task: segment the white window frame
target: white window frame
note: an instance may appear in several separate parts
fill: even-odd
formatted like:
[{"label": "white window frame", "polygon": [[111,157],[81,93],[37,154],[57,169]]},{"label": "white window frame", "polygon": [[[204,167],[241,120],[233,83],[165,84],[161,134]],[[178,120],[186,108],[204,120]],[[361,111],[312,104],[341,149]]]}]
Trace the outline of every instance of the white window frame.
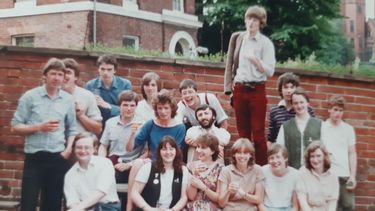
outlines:
[{"label": "white window frame", "polygon": [[11,41],[13,46],[20,46],[22,45],[17,45],[17,38],[19,38],[32,37],[33,39],[33,43],[32,47],[36,46],[35,45],[35,35],[33,34],[23,34],[19,35],[15,35],[11,36]]},{"label": "white window frame", "polygon": [[[172,0],[172,10],[175,11],[184,12],[184,0]],[[175,8],[175,2],[178,2],[179,6],[179,8]]]},{"label": "white window frame", "polygon": [[[137,50],[139,50],[139,38],[138,36],[128,35],[124,35],[123,38],[122,43],[125,38],[127,39],[131,39],[135,41],[134,49]],[[123,45],[123,47],[127,47],[125,46]]]}]

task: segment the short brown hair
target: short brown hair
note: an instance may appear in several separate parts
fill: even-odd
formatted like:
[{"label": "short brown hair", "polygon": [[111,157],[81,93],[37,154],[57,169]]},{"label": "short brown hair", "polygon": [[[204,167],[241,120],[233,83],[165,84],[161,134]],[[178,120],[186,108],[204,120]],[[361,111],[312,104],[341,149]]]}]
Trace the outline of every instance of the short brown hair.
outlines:
[{"label": "short brown hair", "polygon": [[79,65],[73,58],[65,58],[62,60],[65,65],[65,67],[73,70],[76,77],[78,78],[80,74],[80,70]]},{"label": "short brown hair", "polygon": [[159,116],[157,112],[157,105],[160,104],[164,105],[165,104],[169,104],[170,106],[172,111],[171,118],[173,118],[176,116],[177,112],[177,104],[174,98],[168,90],[164,89],[162,89],[157,95],[155,99],[154,98],[152,103],[155,114],[155,115],[158,119]]},{"label": "short brown hair", "polygon": [[62,60],[55,58],[50,58],[44,66],[42,70],[43,71],[43,75],[47,75],[48,72],[53,69],[56,70],[64,72],[64,75],[66,71],[65,68],[66,68]]},{"label": "short brown hair", "polygon": [[247,10],[244,17],[246,19],[253,17],[258,19],[260,22],[260,29],[262,29],[266,26],[267,22],[267,14],[265,8],[261,6],[255,5],[251,6],[250,6]]},{"label": "short brown hair", "polygon": [[120,106],[123,101],[129,102],[130,101],[134,101],[136,104],[137,106],[138,102],[138,98],[136,93],[130,90],[124,90],[126,91],[122,91],[119,95],[118,99],[118,103]]},{"label": "short brown hair", "polygon": [[231,149],[232,157],[233,160],[232,161],[234,165],[236,165],[236,161],[235,157],[234,157],[236,153],[242,151],[240,150],[244,149],[244,151],[250,153],[251,157],[248,162],[248,166],[253,166],[255,163],[255,150],[253,144],[246,138],[238,138],[240,139],[236,140]]},{"label": "short brown hair", "polygon": [[331,108],[335,106],[337,106],[344,109],[345,107],[346,102],[345,98],[341,95],[335,95],[333,96],[329,99],[328,104],[329,108]]},{"label": "short brown hair", "polygon": [[288,152],[285,146],[281,145],[282,144],[273,143],[267,151],[267,157],[269,157],[275,154],[276,154],[281,151],[284,158],[288,159]]},{"label": "short brown hair", "polygon": [[312,170],[313,168],[310,162],[310,157],[312,153],[319,149],[323,152],[324,156],[324,172],[326,172],[331,167],[331,163],[328,151],[327,150],[323,144],[322,145],[321,141],[312,141],[308,146],[305,151],[304,158],[305,165],[307,169]]},{"label": "short brown hair", "polygon": [[160,76],[154,72],[149,72],[144,75],[143,74],[141,88],[142,95],[145,100],[149,100],[147,98],[147,96],[144,90],[144,86],[149,84],[152,80],[156,80],[155,81],[157,85],[157,90],[160,91],[161,87],[161,83]]},{"label": "short brown hair", "polygon": [[300,80],[298,76],[293,73],[289,72],[286,72],[279,76],[278,80],[277,81],[277,88],[280,96],[283,98],[282,91],[282,87],[287,84],[290,83],[294,85],[292,86],[299,87],[300,83]]},{"label": "short brown hair", "polygon": [[98,58],[97,62],[97,66],[101,66],[99,65],[106,63],[104,64],[109,64],[113,65],[116,70],[117,66],[117,61],[116,57],[112,55],[106,54],[107,55],[103,55]]},{"label": "short brown hair", "polygon": [[303,88],[299,87],[294,91],[296,92],[292,93],[291,98],[292,103],[294,101],[292,100],[294,95],[301,95],[305,98],[307,102],[310,102],[310,100],[306,92]]},{"label": "short brown hair", "polygon": [[207,147],[208,147],[214,152],[212,156],[213,161],[216,161],[218,157],[220,151],[219,150],[219,141],[217,137],[216,136],[209,133],[205,133],[207,134],[200,135],[196,140],[196,145],[201,145]]},{"label": "short brown hair", "polygon": [[192,88],[193,88],[196,92],[198,88],[196,82],[194,80],[190,79],[185,79],[179,84],[179,88],[180,94],[183,89]]}]

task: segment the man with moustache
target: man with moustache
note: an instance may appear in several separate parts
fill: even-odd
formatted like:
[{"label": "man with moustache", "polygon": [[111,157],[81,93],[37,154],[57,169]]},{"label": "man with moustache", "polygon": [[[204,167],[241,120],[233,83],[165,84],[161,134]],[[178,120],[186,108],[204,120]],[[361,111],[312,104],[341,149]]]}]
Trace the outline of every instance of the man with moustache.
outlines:
[{"label": "man with moustache", "polygon": [[80,68],[78,63],[74,59],[70,58],[64,58],[63,61],[66,67],[66,71],[65,78],[63,86],[63,90],[69,93],[73,96],[75,102],[75,106],[77,122],[77,129],[78,133],[88,133],[96,135],[98,137],[100,136],[102,129],[102,125],[101,121],[102,119],[101,114],[96,102],[95,96],[89,91],[85,89],[80,87],[76,84],[80,74]]},{"label": "man with moustache", "polygon": [[219,142],[219,146],[220,152],[219,157],[223,160],[223,152],[224,146],[228,144],[230,140],[230,136],[229,132],[225,129],[216,127],[214,123],[216,119],[216,111],[210,106],[206,104],[201,104],[203,105],[198,106],[195,112],[195,118],[198,120],[199,124],[188,129],[186,134],[185,141],[189,146],[188,151],[187,162],[189,162],[197,160],[195,153],[195,149],[196,147],[195,142],[198,137],[203,134],[208,133],[214,135],[218,138]]}]

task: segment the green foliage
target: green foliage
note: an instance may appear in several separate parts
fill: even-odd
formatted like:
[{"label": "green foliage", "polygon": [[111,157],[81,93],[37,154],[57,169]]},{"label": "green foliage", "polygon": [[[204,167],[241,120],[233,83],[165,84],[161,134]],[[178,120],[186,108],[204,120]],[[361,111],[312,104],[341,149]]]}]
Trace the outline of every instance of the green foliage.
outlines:
[{"label": "green foliage", "polygon": [[[201,20],[211,25],[221,26],[224,21],[224,30],[231,33],[240,30],[244,30],[244,14],[248,6],[256,4],[262,5],[266,8],[268,15],[268,27],[264,28],[264,33],[269,36],[274,42],[276,49],[277,58],[281,61],[285,61],[290,58],[292,59],[299,57],[303,59],[315,52],[326,46],[336,35],[332,30],[330,20],[341,17],[339,11],[340,0],[235,0],[196,0],[197,6],[197,11],[200,15]],[[205,42],[200,44],[205,46]]]},{"label": "green foliage", "polygon": [[289,68],[295,69],[306,70],[320,72],[325,72],[334,74],[345,75],[352,75],[370,77],[375,77],[375,71],[374,71],[372,66],[367,66],[358,64],[348,65],[333,64],[321,63],[316,60],[317,58],[314,53],[308,57],[304,60],[297,58],[294,60],[288,59],[287,61],[278,63],[276,67]]}]

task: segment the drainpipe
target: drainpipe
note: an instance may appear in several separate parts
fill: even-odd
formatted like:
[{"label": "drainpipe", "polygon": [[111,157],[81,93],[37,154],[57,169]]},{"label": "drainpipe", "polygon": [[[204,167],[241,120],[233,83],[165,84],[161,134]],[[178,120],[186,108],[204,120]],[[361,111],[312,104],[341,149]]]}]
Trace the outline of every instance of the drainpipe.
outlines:
[{"label": "drainpipe", "polygon": [[96,8],[96,6],[97,0],[94,0],[93,7],[93,42],[96,47],[97,42],[96,33],[96,11],[97,13]]}]

